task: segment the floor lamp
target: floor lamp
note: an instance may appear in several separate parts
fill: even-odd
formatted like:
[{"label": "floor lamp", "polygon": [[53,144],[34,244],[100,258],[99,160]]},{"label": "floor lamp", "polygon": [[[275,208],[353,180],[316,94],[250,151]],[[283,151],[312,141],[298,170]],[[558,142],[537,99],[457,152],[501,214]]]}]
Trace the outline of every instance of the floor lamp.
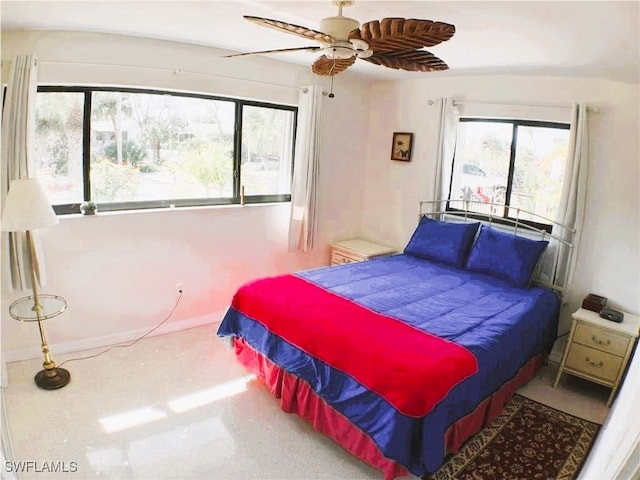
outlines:
[{"label": "floor lamp", "polygon": [[[56,389],[64,386],[70,382],[70,373],[65,369],[57,367],[50,355],[42,321],[50,317],[43,307],[39,293],[36,273],[37,257],[33,239],[32,230],[48,227],[59,222],[52,208],[40,183],[34,178],[18,179],[11,181],[8,194],[5,203],[0,226],[2,231],[11,232],[26,232],[26,240],[30,263],[30,276],[33,295],[21,299],[13,303],[32,303],[30,319],[37,321],[42,343],[42,350],[44,357],[43,365],[44,369],[36,374],[35,381],[40,388],[49,389]],[[62,307],[54,313],[60,313],[67,307],[65,302]],[[19,315],[12,314],[12,317],[20,319]]]}]

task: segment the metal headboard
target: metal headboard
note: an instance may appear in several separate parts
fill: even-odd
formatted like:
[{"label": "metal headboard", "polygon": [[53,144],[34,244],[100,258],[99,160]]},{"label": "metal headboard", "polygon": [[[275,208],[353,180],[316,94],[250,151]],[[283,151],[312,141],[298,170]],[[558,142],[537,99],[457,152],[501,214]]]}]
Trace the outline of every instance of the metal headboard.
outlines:
[{"label": "metal headboard", "polygon": [[[489,203],[461,199],[453,200],[420,201],[419,217],[425,216],[441,220],[463,221],[465,223],[469,221],[480,222],[522,236],[557,242],[557,248],[552,249],[550,261],[554,266],[562,262],[562,269],[550,283],[541,279],[543,261],[539,261],[533,276],[532,283],[553,289],[559,296],[563,295],[566,285],[568,271],[572,260],[575,229],[532,212],[515,207],[507,207],[503,204]],[[552,233],[532,225],[525,222],[552,225]],[[504,212],[506,207],[516,215],[512,217],[505,217],[495,214],[496,211]],[[544,258],[547,252],[541,257]]]}]

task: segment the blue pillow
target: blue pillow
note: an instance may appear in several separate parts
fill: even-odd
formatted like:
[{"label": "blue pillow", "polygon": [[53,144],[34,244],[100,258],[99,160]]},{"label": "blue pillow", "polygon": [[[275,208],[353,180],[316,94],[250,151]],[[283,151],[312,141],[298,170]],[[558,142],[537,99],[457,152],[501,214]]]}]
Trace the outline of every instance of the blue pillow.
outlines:
[{"label": "blue pillow", "polygon": [[404,249],[404,253],[441,262],[458,267],[463,267],[466,258],[474,239],[480,223],[451,223],[434,220],[426,217],[422,217],[408,244]]},{"label": "blue pillow", "polygon": [[507,281],[513,285],[522,288],[528,287],[538,259],[547,246],[549,242],[542,240],[533,240],[497,230],[483,225],[467,260],[466,269],[487,274]]}]

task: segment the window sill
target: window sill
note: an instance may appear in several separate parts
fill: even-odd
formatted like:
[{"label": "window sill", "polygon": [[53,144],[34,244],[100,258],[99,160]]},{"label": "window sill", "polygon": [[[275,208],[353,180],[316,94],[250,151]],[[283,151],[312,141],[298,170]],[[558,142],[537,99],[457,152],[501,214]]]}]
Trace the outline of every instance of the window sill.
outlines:
[{"label": "window sill", "polygon": [[91,215],[84,215],[79,213],[71,214],[62,214],[58,215],[58,219],[62,221],[69,219],[87,218],[108,217],[127,215],[148,215],[165,214],[177,212],[193,212],[210,211],[233,210],[249,208],[271,208],[286,205],[288,209],[291,202],[266,202],[264,203],[254,203],[242,205],[237,204],[221,205],[206,205],[196,206],[174,207],[139,209],[100,211],[98,206],[98,213]]}]

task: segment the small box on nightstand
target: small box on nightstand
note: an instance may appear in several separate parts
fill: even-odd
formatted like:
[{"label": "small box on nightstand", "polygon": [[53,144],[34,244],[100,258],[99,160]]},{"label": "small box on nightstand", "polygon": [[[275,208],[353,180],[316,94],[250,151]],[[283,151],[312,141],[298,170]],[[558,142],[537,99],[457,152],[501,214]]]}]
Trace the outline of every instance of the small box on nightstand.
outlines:
[{"label": "small box on nightstand", "polygon": [[606,306],[608,298],[593,294],[588,294],[584,299],[582,303],[582,308],[588,310],[598,313]]}]

